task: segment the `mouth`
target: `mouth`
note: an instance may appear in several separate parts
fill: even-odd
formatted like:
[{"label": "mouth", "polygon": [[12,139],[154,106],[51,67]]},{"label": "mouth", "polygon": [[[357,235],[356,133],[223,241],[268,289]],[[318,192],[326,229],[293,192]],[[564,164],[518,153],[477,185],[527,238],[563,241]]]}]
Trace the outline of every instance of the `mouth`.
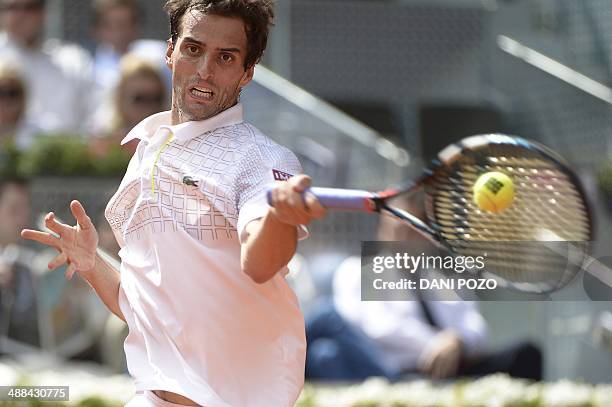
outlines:
[{"label": "mouth", "polygon": [[213,99],[214,93],[211,89],[205,87],[201,87],[195,86],[189,89],[189,93],[193,98],[204,101],[209,101]]}]

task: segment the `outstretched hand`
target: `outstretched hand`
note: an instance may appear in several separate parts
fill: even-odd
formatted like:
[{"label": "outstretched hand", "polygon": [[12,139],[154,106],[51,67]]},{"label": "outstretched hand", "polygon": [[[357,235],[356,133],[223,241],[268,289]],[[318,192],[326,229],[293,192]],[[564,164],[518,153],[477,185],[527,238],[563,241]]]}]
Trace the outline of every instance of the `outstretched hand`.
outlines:
[{"label": "outstretched hand", "polygon": [[48,213],[45,217],[45,226],[55,234],[35,230],[25,229],[21,231],[21,237],[38,242],[54,248],[60,253],[48,264],[49,269],[55,269],[66,263],[69,265],[66,274],[67,279],[71,279],[75,272],[85,272],[94,268],[98,241],[98,234],[90,218],[79,201],[73,200],[70,205],[71,212],[78,223],[74,226],[70,226],[57,221],[53,212]]}]

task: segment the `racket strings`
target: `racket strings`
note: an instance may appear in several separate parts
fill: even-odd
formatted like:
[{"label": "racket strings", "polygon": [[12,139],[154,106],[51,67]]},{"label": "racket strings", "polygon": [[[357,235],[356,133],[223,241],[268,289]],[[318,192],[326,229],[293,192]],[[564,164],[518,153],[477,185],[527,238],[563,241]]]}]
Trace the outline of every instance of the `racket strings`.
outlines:
[{"label": "racket strings", "polygon": [[[476,230],[474,223],[469,221],[465,216],[457,215],[454,211],[444,208],[440,208],[438,214],[438,223],[443,229],[451,229],[452,233],[442,232],[445,238],[463,238],[481,240],[500,240],[504,241],[529,240],[525,235],[526,233],[524,223],[534,222],[542,216],[547,216],[546,212],[534,211],[525,216],[517,215],[512,220],[515,222],[502,221],[493,216],[486,221],[485,225]],[[576,241],[584,240],[584,236],[588,235],[589,229],[585,224],[588,219],[578,216],[574,213],[562,213],[557,224],[553,226],[548,225],[539,229],[530,230],[532,240],[541,240],[540,236],[547,230],[558,236],[563,235],[563,240]]]},{"label": "racket strings", "polygon": [[[450,171],[440,173],[428,189],[429,219],[458,254],[476,256],[486,254],[486,267],[505,280],[515,284],[534,283],[534,292],[546,287],[553,289],[560,287],[572,278],[580,268],[585,251],[551,250],[543,241],[559,240],[577,242],[589,241],[591,232],[590,221],[582,195],[569,175],[552,160],[543,158],[535,152],[531,153],[513,146],[489,146],[485,155],[463,157],[456,162]],[[515,195],[511,207],[498,214],[482,211],[473,201],[473,186],[480,174],[491,171],[500,171],[511,177],[514,183]]]},{"label": "racket strings", "polygon": [[[498,240],[538,240],[542,230],[551,230],[563,240],[588,240],[590,228],[585,206],[580,194],[566,174],[555,168],[548,168],[544,178],[540,171],[527,174],[526,159],[520,159],[522,167],[513,169],[507,165],[503,167],[492,165],[477,168],[467,165],[463,166],[450,177],[438,177],[435,198],[435,219],[446,221],[446,226],[441,231],[448,234],[458,234],[457,238],[467,238],[471,240],[490,240],[496,236]],[[503,171],[514,179],[515,195],[513,205],[503,212],[495,214],[479,209],[472,200],[472,188],[479,175],[488,171]],[[470,227],[469,236],[461,236],[462,231],[458,231],[456,227]],[[534,159],[530,161],[541,166],[547,163],[543,160]],[[516,172],[523,175],[515,176]]]}]

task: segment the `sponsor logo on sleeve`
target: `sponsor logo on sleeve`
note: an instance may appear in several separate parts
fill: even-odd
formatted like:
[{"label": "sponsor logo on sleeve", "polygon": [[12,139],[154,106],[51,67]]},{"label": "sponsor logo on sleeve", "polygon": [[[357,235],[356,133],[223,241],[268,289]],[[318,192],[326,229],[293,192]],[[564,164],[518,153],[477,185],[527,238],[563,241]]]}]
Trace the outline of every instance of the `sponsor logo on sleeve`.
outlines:
[{"label": "sponsor logo on sleeve", "polygon": [[272,169],[273,176],[275,180],[280,181],[286,181],[294,175],[275,169]]}]

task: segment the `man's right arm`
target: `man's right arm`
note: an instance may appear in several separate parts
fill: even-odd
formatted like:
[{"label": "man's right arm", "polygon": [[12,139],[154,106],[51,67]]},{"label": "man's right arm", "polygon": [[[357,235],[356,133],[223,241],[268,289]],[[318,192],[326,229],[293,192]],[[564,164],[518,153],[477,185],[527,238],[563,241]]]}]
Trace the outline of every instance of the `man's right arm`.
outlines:
[{"label": "man's right arm", "polygon": [[98,252],[95,258],[95,263],[92,269],[85,271],[77,271],[89,284],[95,291],[99,297],[110,311],[125,322],[125,318],[119,306],[120,274],[118,269],[116,268]]}]

